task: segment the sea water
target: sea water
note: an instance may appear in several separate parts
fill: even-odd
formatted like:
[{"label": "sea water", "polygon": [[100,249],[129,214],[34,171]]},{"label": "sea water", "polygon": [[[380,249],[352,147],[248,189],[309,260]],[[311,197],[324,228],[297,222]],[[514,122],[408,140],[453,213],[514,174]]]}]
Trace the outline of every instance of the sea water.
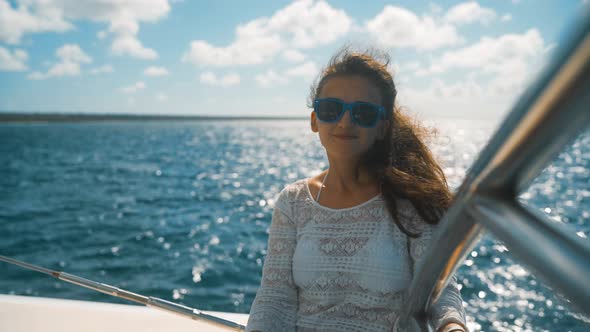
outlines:
[{"label": "sea water", "polygon": [[[198,309],[248,313],[260,281],[273,205],[279,191],[288,183],[314,175],[328,167],[325,152],[305,120],[225,121],[14,124],[0,124],[0,254],[109,284],[132,291],[185,304]],[[470,327],[476,331],[589,331],[590,320],[579,313],[562,297],[511,256],[510,249],[489,235],[484,236],[459,269],[457,275]],[[590,234],[590,133],[586,130],[552,162],[520,197],[523,203],[546,214],[551,220],[585,242]],[[428,143],[441,163],[453,189],[458,187],[470,166],[495,130],[496,123],[461,120],[430,121],[440,132]],[[0,293],[122,303],[127,302],[53,279],[47,276],[0,262]]]}]

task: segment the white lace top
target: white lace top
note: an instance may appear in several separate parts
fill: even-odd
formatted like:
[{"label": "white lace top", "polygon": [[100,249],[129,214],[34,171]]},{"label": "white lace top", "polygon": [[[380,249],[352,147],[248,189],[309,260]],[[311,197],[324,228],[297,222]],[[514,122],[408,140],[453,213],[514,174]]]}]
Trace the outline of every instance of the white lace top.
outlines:
[{"label": "white lace top", "polygon": [[[408,200],[400,200],[397,204],[401,222],[411,231],[419,231],[422,235],[418,238],[408,240],[391,219],[386,207],[384,198],[380,195],[362,204],[347,209],[333,209],[319,205],[311,196],[306,178],[291,184],[281,191],[276,201],[269,232],[268,251],[264,264],[261,284],[251,308],[246,331],[388,331],[392,330],[412,275],[410,252],[416,265],[429,245],[431,236],[436,226],[424,223]],[[430,314],[435,330],[451,321],[465,324],[465,316],[459,291],[453,277],[436,306]]]}]

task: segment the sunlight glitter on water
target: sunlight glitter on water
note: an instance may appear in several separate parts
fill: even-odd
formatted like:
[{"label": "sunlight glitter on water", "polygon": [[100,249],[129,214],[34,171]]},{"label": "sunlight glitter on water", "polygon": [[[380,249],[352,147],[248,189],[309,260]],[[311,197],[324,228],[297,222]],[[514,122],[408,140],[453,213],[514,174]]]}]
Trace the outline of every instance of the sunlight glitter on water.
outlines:
[{"label": "sunlight glitter on water", "polygon": [[[285,185],[297,179],[313,176],[328,167],[323,148],[306,121],[269,121],[260,123],[214,122],[177,124],[109,125],[60,125],[32,128],[26,127],[0,128],[0,139],[10,160],[0,160],[8,176],[0,178],[0,194],[6,207],[0,211],[0,232],[5,240],[0,242],[0,251],[51,267],[65,261],[67,271],[114,284],[134,284],[134,290],[207,310],[247,312],[259,284],[266,250],[267,232],[276,196]],[[548,331],[557,324],[573,331],[584,331],[589,321],[571,309],[564,300],[512,257],[509,249],[489,235],[483,237],[459,269],[457,274],[471,331]],[[583,241],[587,241],[590,230],[590,173],[590,135],[585,134],[544,171],[519,198]],[[438,121],[439,135],[430,145],[442,164],[451,188],[457,188],[471,165],[495,128],[482,121],[453,121]],[[44,278],[7,268],[0,285],[10,293],[107,301],[102,297],[49,283]]]}]

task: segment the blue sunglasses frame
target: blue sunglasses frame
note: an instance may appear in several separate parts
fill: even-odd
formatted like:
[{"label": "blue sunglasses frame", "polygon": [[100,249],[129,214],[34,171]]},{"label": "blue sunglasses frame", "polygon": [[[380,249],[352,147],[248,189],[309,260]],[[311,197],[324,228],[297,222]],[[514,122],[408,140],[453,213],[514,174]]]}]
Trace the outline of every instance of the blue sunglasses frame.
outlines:
[{"label": "blue sunglasses frame", "polygon": [[[326,123],[334,123],[338,122],[342,118],[346,111],[350,111],[350,116],[352,120],[356,125],[366,128],[371,128],[375,127],[379,120],[385,118],[385,110],[383,106],[371,103],[365,102],[360,102],[347,103],[340,99],[336,98],[321,98],[314,100],[314,111],[319,120]],[[374,108],[378,111],[378,115],[373,123],[366,125],[359,123],[353,113],[353,108],[358,105],[365,105],[370,106]],[[328,101],[337,103],[341,105],[342,109],[338,117],[332,121],[328,121],[321,119],[318,113],[318,108],[319,104],[324,101]]]}]

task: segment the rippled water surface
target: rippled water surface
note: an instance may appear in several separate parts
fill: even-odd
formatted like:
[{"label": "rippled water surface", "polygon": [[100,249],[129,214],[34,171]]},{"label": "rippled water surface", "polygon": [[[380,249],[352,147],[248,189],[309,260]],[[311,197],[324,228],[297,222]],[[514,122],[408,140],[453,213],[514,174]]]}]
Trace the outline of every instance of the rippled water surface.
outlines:
[{"label": "rippled water surface", "polygon": [[[22,124],[0,125],[0,253],[56,270],[61,270],[144,294],[180,302],[200,309],[247,313],[259,285],[274,197],[285,185],[298,179],[311,176],[327,167],[324,151],[306,121],[217,121],[153,123],[143,122],[80,124]],[[589,331],[590,321],[568,306],[567,301],[546,286],[513,258],[506,247],[487,234],[457,272],[472,330],[502,331]],[[587,241],[590,231],[590,133],[585,132],[544,171],[521,197],[523,203],[541,211],[583,241]],[[441,133],[430,144],[441,161],[453,189],[459,185],[467,170],[495,128],[486,122],[444,120],[435,122]],[[0,293],[127,303],[15,267],[0,263]]]}]

